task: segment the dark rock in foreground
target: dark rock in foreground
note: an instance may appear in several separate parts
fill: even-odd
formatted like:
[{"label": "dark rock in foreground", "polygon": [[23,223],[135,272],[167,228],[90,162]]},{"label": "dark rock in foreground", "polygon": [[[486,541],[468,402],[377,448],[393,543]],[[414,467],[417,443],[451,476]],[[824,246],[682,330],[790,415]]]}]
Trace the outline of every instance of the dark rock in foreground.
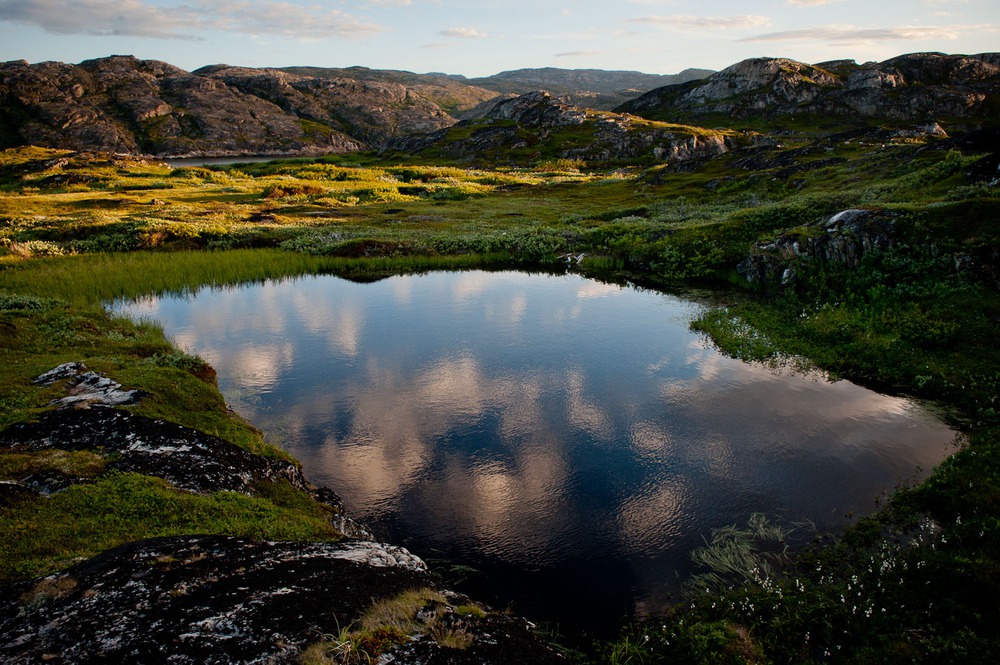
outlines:
[{"label": "dark rock in foreground", "polygon": [[797,279],[796,268],[801,263],[830,263],[853,267],[858,266],[863,256],[892,249],[894,242],[894,213],[882,210],[848,209],[800,229],[771,240],[757,242],[751,249],[751,254],[737,266],[738,272],[748,281],[764,288],[793,286]]},{"label": "dark rock in foreground", "polygon": [[[119,546],[65,572],[6,588],[0,606],[0,661],[11,664],[45,662],[58,663],[257,663],[294,661],[305,646],[350,626],[376,601],[392,598],[411,588],[438,588],[421,561],[402,549],[370,542],[320,543],[268,543],[217,536],[186,536],[154,539]],[[467,621],[464,629],[472,640],[466,649],[444,648],[419,635],[411,635],[392,662],[476,663],[563,662],[532,635],[525,621],[506,616],[490,614]],[[444,592],[456,605],[468,599]]]},{"label": "dark rock in foreground", "polygon": [[56,449],[71,451],[92,450],[115,456],[106,468],[164,478],[180,489],[197,492],[232,491],[254,495],[253,483],[264,481],[274,482],[284,480],[301,489],[309,489],[300,469],[290,462],[255,455],[229,442],[190,428],[109,408],[95,407],[87,410],[62,410],[46,412],[37,422],[14,425],[0,434],[0,445],[16,451],[33,451]]}]

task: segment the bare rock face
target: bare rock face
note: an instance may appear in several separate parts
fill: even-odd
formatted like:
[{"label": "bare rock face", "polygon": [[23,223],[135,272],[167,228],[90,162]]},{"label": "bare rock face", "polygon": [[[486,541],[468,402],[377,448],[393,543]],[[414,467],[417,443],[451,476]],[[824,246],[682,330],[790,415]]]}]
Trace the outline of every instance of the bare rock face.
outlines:
[{"label": "bare rock face", "polygon": [[431,131],[452,125],[455,121],[437,106],[403,85],[389,82],[310,78],[276,70],[235,68],[219,65],[190,73],[162,62],[139,60],[130,56],[113,56],[72,65],[52,62],[31,65],[23,61],[0,63],[0,147],[34,144],[47,147],[172,156],[309,155],[357,151],[406,133]]},{"label": "bare rock face", "polygon": [[290,462],[258,456],[222,439],[172,423],[153,419],[110,408],[93,407],[89,409],[56,410],[44,413],[37,422],[15,425],[0,433],[0,446],[12,450],[36,451],[49,449],[98,451],[112,458],[106,468],[143,474],[164,478],[180,489],[196,492],[233,491],[251,495],[255,493],[254,484],[261,481],[286,481],[301,489],[309,489],[300,469]]},{"label": "bare rock face", "polygon": [[[838,86],[842,83],[832,74],[808,65],[784,58],[755,58],[738,63],[710,77],[700,85],[696,86],[681,98],[682,103],[699,104],[711,103],[720,111],[727,112],[738,109],[742,113],[762,110],[774,104],[809,101],[818,95],[823,86]],[[750,94],[749,104],[736,99]]]},{"label": "bare rock face", "polygon": [[782,58],[755,58],[738,63],[701,81],[659,88],[615,110],[669,120],[692,120],[706,115],[721,114],[740,119],[758,115],[771,118],[785,115],[812,114],[846,117],[881,118],[900,121],[929,122],[939,118],[951,118],[988,120],[995,115],[1000,97],[1000,57],[996,54],[968,56],[922,53],[901,56],[879,63],[872,62],[859,65],[853,61],[832,61],[814,66]]},{"label": "bare rock face", "polygon": [[[67,571],[8,589],[0,606],[0,659],[7,663],[177,662],[182,663],[255,663],[292,661],[305,644],[354,621],[372,598],[391,597],[409,588],[430,582],[420,566],[397,563],[394,556],[376,543],[283,543],[265,543],[218,536],[187,536],[140,541],[115,548]],[[354,561],[363,549],[369,550],[376,565]]]},{"label": "bare rock face", "polygon": [[[415,587],[435,590],[447,603],[427,610],[438,624],[461,636],[466,648],[442,647],[424,630],[407,636],[398,646],[389,645],[380,663],[561,663],[566,662],[534,636],[525,620],[491,612],[471,617],[458,614],[454,608],[471,600],[443,589],[428,575],[422,561],[402,549],[371,542],[316,543],[256,542],[222,536],[182,536],[145,540],[117,547],[66,571],[5,589],[0,605],[0,660],[11,665],[45,662],[66,664],[107,662],[205,664],[295,663],[306,645],[346,633],[374,602],[392,599]],[[419,629],[421,609],[412,618]]]},{"label": "bare rock face", "polygon": [[796,269],[801,263],[835,263],[850,267],[857,266],[865,255],[888,250],[894,246],[894,213],[882,210],[847,209],[807,227],[803,233],[789,233],[771,240],[756,243],[747,258],[737,266],[737,271],[748,281],[764,288],[785,287],[793,286],[797,278]]},{"label": "bare rock face", "polygon": [[374,80],[362,81],[341,77],[315,78],[291,74],[281,70],[240,68],[221,65],[199,69],[196,73],[212,78],[244,93],[268,100],[294,116],[330,127],[372,146],[378,146],[394,136],[433,131],[452,125],[456,121],[434,103],[423,98],[412,89],[398,83]]},{"label": "bare rock face", "polygon": [[493,106],[486,117],[492,120],[511,120],[528,126],[539,127],[557,127],[563,125],[573,125],[582,124],[586,119],[586,113],[582,110],[560,100],[553,98],[549,93],[542,91],[537,91],[502,101]]}]

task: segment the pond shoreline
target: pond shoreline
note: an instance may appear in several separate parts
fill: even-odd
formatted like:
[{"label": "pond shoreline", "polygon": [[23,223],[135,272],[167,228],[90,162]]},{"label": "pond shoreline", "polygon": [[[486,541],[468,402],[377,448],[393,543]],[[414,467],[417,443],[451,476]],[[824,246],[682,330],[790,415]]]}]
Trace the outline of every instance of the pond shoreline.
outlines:
[{"label": "pond shoreline", "polygon": [[[226,416],[229,417],[235,417],[233,416]],[[103,317],[102,316],[102,318],[103,318]],[[213,388],[213,390],[214,390],[214,389]]]},{"label": "pond shoreline", "polygon": [[[75,362],[55,368],[39,379],[67,390],[74,400],[61,409],[47,411],[38,422],[13,426],[0,432],[0,449],[36,453],[47,451],[94,451],[112,461],[104,469],[113,479],[164,478],[171,486],[194,494],[267,496],[269,486],[291,486],[311,495],[340,535],[336,542],[280,542],[213,536],[174,536],[130,541],[54,574],[9,585],[7,599],[0,603],[0,634],[10,638],[0,648],[5,663],[33,663],[56,651],[68,662],[88,661],[99,654],[102,658],[165,657],[180,663],[243,662],[241,657],[291,659],[309,648],[323,650],[323,636],[351,616],[361,620],[374,599],[390,599],[414,588],[423,588],[440,603],[429,619],[392,639],[411,652],[449,661],[445,638],[461,635],[461,657],[483,663],[507,663],[523,657],[537,663],[560,663],[565,661],[536,636],[526,620],[493,610],[449,589],[428,573],[426,563],[403,548],[372,541],[371,533],[343,514],[343,504],[334,491],[306,483],[298,464],[254,455],[226,441],[194,430],[112,408],[141,400],[141,395],[121,393],[121,386]],[[0,505],[11,505],[64,493],[88,479],[48,474],[17,483],[0,483]],[[440,623],[452,626],[437,636],[423,635]],[[363,641],[367,637],[360,631],[352,639]]]}]

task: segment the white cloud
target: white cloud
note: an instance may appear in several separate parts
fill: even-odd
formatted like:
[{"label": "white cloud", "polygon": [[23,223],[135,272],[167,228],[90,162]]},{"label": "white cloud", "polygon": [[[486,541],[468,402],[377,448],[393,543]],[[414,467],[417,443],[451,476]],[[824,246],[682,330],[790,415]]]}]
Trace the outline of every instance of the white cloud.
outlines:
[{"label": "white cloud", "polygon": [[682,29],[703,29],[710,30],[749,28],[770,24],[770,18],[757,15],[705,16],[684,15],[670,15],[666,16],[650,16],[627,19],[627,22],[663,26]]},{"label": "white cloud", "polygon": [[553,54],[558,58],[569,58],[590,56],[603,55],[605,51],[592,51],[583,50],[579,51],[572,51]]},{"label": "white cloud", "polygon": [[843,1],[844,0],[786,0],[786,4],[790,6],[807,7],[812,7],[825,5]]},{"label": "white cloud", "polygon": [[979,32],[995,32],[997,28],[988,24],[976,26],[967,25],[943,26],[906,26],[886,28],[864,28],[835,25],[795,30],[782,31],[758,35],[739,40],[745,42],[772,41],[794,41],[823,40],[841,43],[873,42],[891,40],[958,39],[966,33]]},{"label": "white cloud", "polygon": [[140,0],[0,0],[0,21],[34,26],[55,34],[78,34],[102,36],[120,35],[168,39],[198,39],[201,32],[210,31],[236,32],[251,35],[277,35],[301,39],[318,39],[331,37],[348,38],[365,36],[382,30],[379,26],[363,22],[339,10],[326,10],[273,0],[257,2],[214,0],[191,0],[184,4],[161,6]]},{"label": "white cloud", "polygon": [[467,27],[459,27],[455,28],[452,28],[441,31],[441,34],[448,37],[463,38],[487,38],[489,35],[475,28]]}]

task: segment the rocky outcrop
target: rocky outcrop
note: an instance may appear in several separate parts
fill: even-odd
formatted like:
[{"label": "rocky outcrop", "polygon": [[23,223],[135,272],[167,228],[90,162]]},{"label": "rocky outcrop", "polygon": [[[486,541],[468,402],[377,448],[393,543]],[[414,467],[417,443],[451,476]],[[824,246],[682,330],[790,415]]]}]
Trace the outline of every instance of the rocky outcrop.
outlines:
[{"label": "rocky outcrop", "polygon": [[87,406],[94,404],[109,406],[127,405],[136,403],[146,394],[138,390],[126,390],[117,382],[97,372],[89,371],[82,362],[65,363],[35,378],[33,384],[49,386],[62,381],[66,396],[52,400],[49,405],[60,407]]},{"label": "rocky outcrop", "polygon": [[552,663],[565,662],[534,637],[525,621],[496,613],[468,616],[459,614],[454,608],[472,601],[443,589],[427,573],[423,562],[403,549],[370,542],[315,543],[255,542],[222,536],[182,536],[141,541],[116,548],[63,572],[7,588],[0,603],[0,660],[11,665],[44,662],[62,663],[153,662],[190,663],[293,663],[306,646],[325,637],[341,637],[376,601],[392,599],[415,587],[439,590],[444,606],[432,608],[435,622],[463,635],[465,649],[443,647],[432,638],[429,627],[401,637],[398,645],[389,644],[379,662],[412,663]]},{"label": "rocky outcrop", "polygon": [[[0,433],[0,447],[15,451],[35,451],[55,449],[70,451],[88,450],[98,452],[109,459],[106,469],[140,473],[163,478],[178,488],[194,492],[232,491],[251,495],[256,494],[255,485],[262,482],[287,482],[300,489],[309,489],[300,469],[291,462],[255,455],[226,441],[193,429],[111,408],[94,407],[89,409],[58,410],[46,412],[35,422],[15,425]],[[23,482],[31,485],[30,477]]]},{"label": "rocky outcrop", "polygon": [[531,127],[542,128],[554,128],[566,125],[581,125],[587,120],[586,111],[553,97],[549,93],[542,91],[535,91],[530,93],[499,102],[488,112],[487,119],[500,121],[507,120]]},{"label": "rocky outcrop", "polygon": [[[120,384],[75,362],[63,364],[37,377],[34,384],[61,386],[68,396],[52,401],[56,409],[43,413],[37,421],[16,424],[0,433],[0,449],[15,452],[35,452],[49,450],[96,452],[108,460],[104,469],[135,473],[162,478],[181,490],[200,493],[231,491],[253,496],[260,495],[263,485],[283,482],[307,493],[329,509],[328,519],[334,528],[352,538],[372,538],[371,532],[344,514],[342,501],[332,490],[308,484],[298,465],[286,460],[256,455],[223,439],[177,424],[149,418],[109,407],[135,403],[146,395],[140,391],[124,389]],[[11,499],[30,495],[50,496],[86,479],[49,471],[6,483],[0,490],[0,495]]]},{"label": "rocky outcrop", "polygon": [[401,152],[411,154],[435,154],[461,161],[490,158],[517,163],[534,163],[549,157],[607,163],[626,161],[644,161],[652,163],[675,162],[720,155],[739,147],[762,144],[767,139],[752,133],[724,132],[650,122],[633,116],[580,109],[543,91],[536,91],[522,96],[493,101],[482,107],[484,116],[460,121],[455,127],[430,134],[402,138],[390,142],[383,152]]},{"label": "rocky outcrop", "polygon": [[927,122],[939,119],[975,119],[988,121],[997,111],[1000,88],[1000,67],[997,54],[966,56],[926,53],[905,55],[878,63],[857,64],[852,61],[836,61],[810,65],[783,58],[758,58],[742,61],[701,81],[657,89],[615,109],[662,120],[686,121],[716,114],[738,119],[759,116],[769,118],[800,114],[830,115],[840,117],[875,118],[908,122]]},{"label": "rocky outcrop", "polygon": [[737,271],[749,282],[764,288],[787,287],[794,286],[798,278],[797,267],[804,263],[834,263],[850,267],[857,266],[864,255],[890,250],[894,243],[894,215],[888,211],[878,210],[849,209],[798,230],[782,235],[772,240],[756,242],[747,258],[737,266]]}]

